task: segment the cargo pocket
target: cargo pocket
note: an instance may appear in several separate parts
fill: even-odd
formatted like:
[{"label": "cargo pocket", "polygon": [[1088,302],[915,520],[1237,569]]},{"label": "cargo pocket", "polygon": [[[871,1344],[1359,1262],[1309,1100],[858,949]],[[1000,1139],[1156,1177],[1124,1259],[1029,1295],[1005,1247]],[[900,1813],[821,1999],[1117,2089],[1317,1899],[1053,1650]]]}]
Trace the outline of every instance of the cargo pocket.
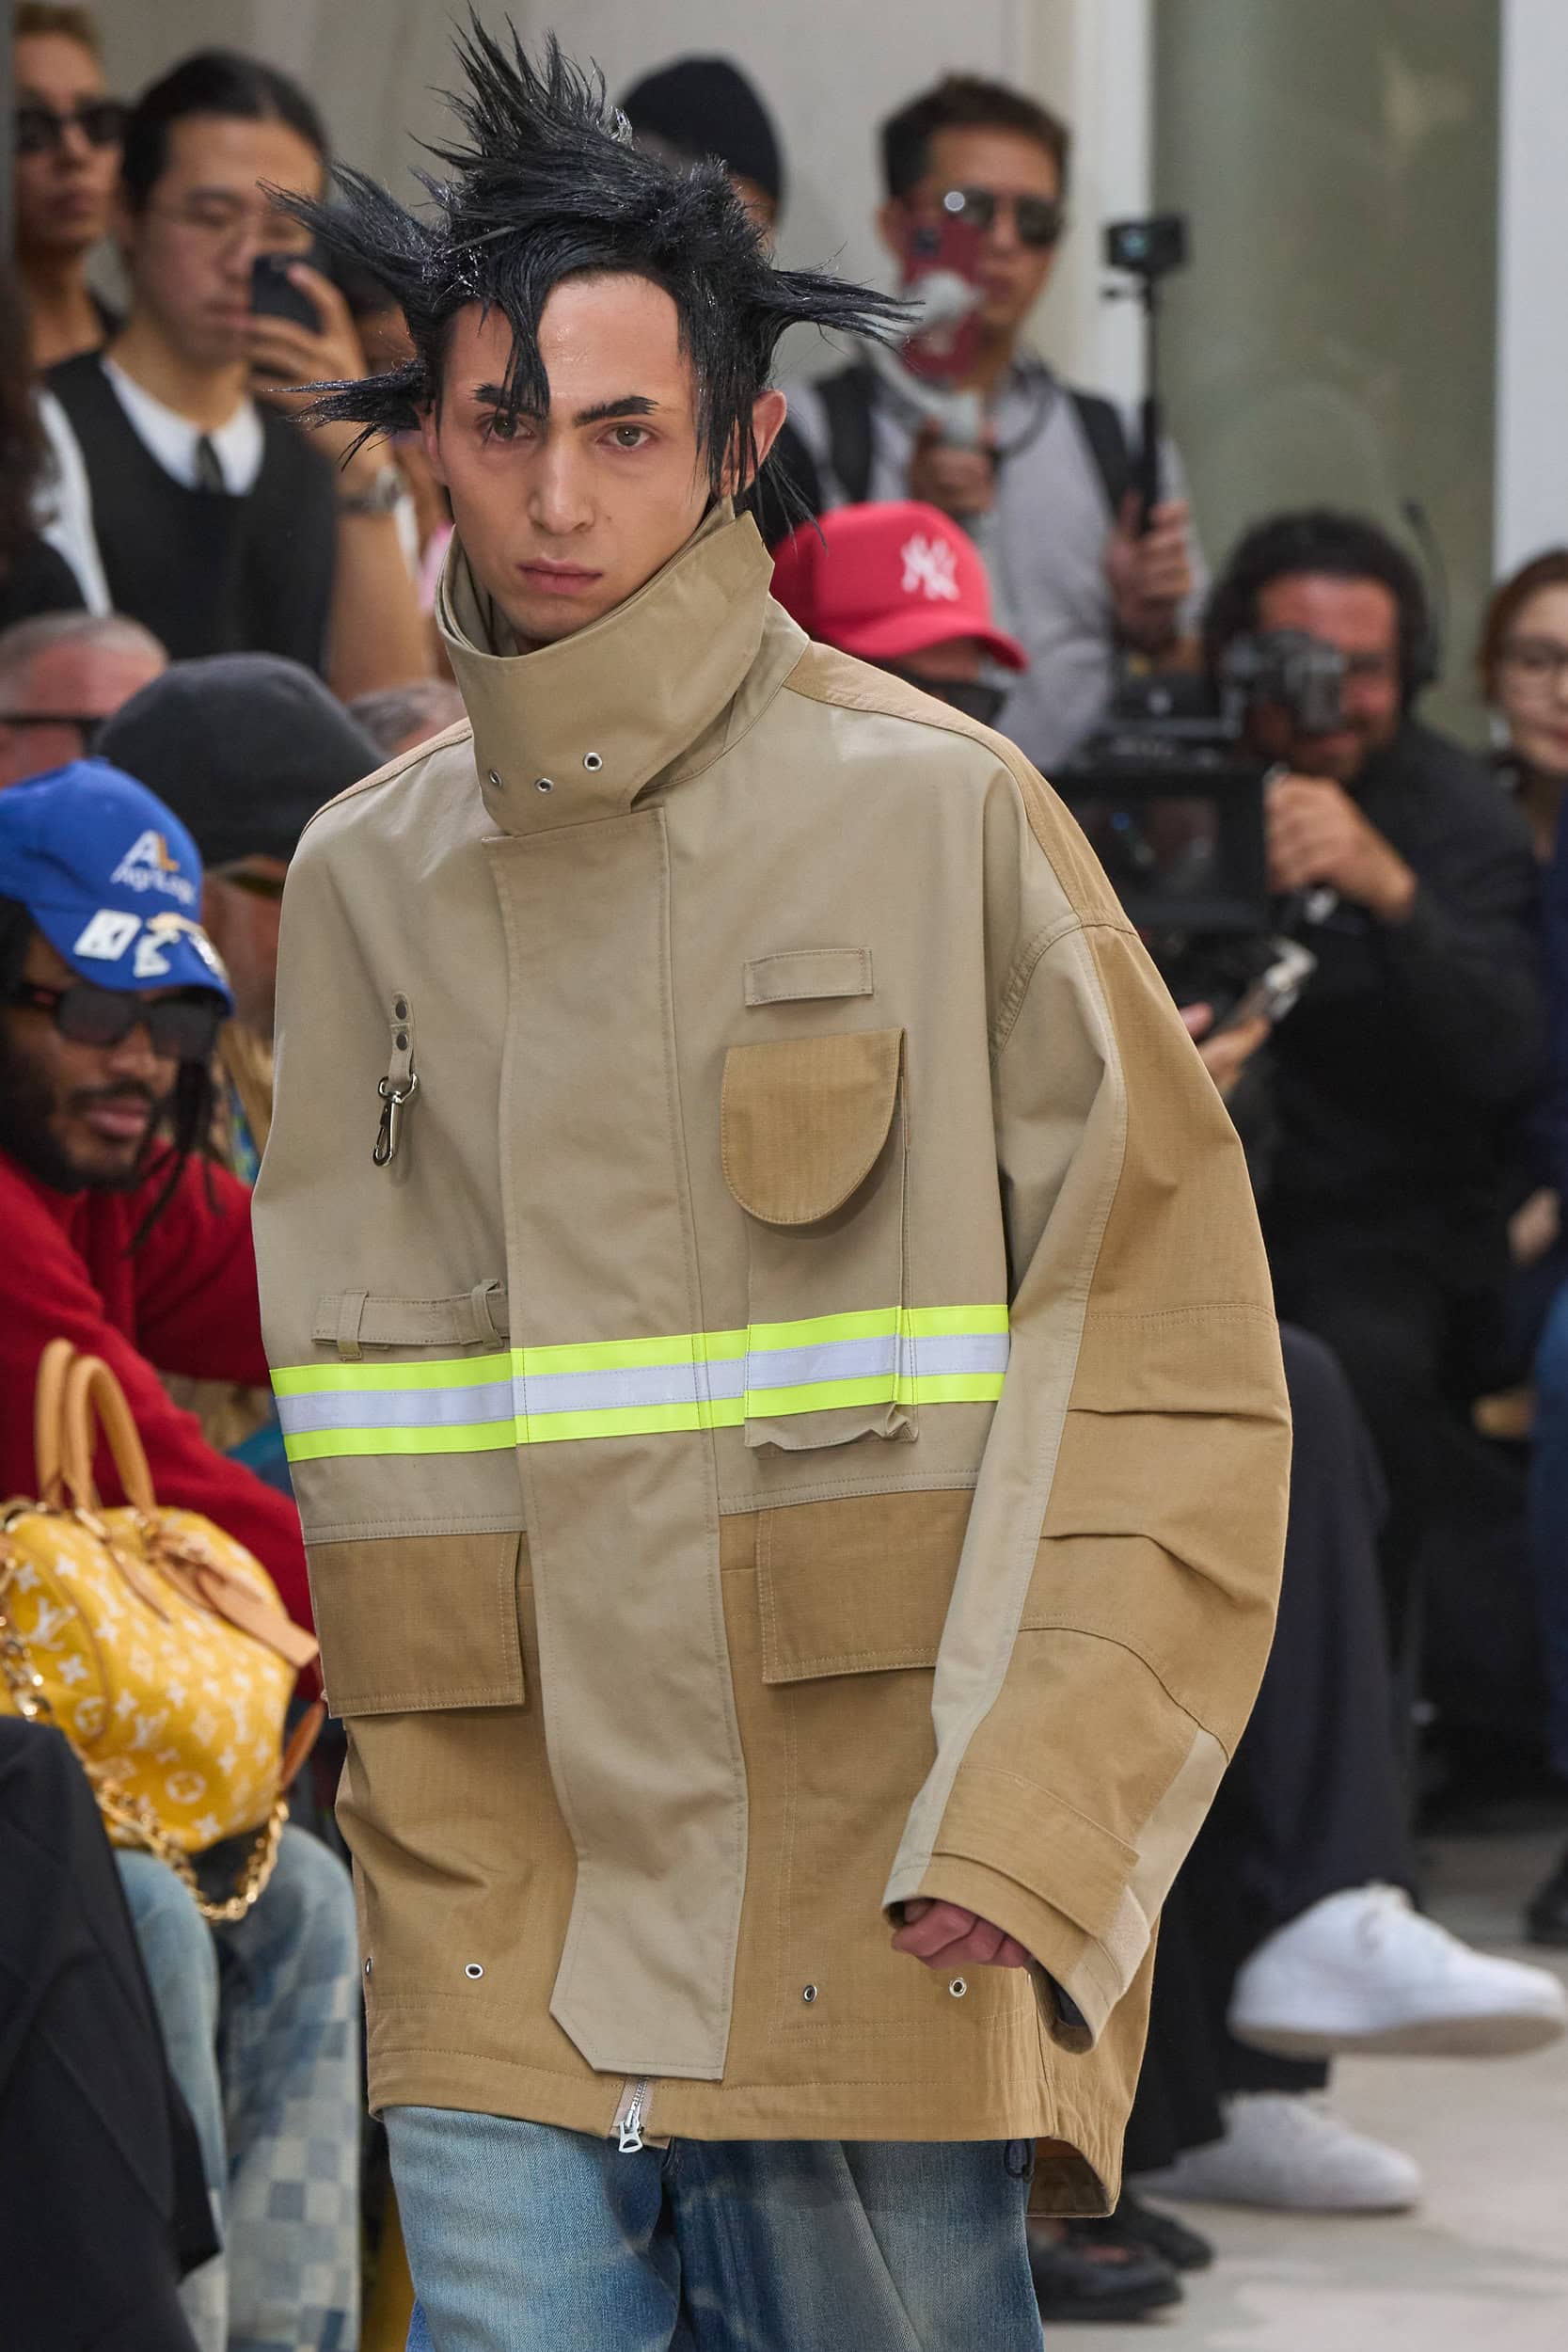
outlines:
[{"label": "cargo pocket", "polygon": [[522,1536],[514,1532],[316,1543],[309,1546],[310,1585],[328,1706],[334,1715],[350,1718],[394,1713],[523,1707],[526,1695],[519,1618],[519,1581],[524,1563]]},{"label": "cargo pocket", "polygon": [[748,1326],[744,1373],[744,1428],[747,1444],[794,1451],[834,1446],[864,1436],[912,1438],[917,1429],[905,1364],[907,1127],[902,1029],[773,1040],[731,1047],[726,1058],[721,1101],[722,1162],[726,1184],[747,1216]]}]

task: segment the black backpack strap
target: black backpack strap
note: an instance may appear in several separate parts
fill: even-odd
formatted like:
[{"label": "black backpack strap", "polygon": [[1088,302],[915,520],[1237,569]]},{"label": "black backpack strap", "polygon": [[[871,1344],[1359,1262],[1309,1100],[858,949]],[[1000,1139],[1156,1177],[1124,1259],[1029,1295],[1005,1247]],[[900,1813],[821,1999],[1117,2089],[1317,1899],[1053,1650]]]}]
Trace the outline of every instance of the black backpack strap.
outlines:
[{"label": "black backpack strap", "polygon": [[1088,444],[1113,518],[1119,516],[1126,497],[1133,485],[1133,460],[1121,412],[1114,402],[1102,396],[1067,387],[1079,424]]},{"label": "black backpack strap", "polygon": [[869,498],[873,460],[872,416],[877,381],[871,367],[860,362],[818,382],[816,389],[822,405],[829,431],[829,463],[849,503],[863,503]]}]

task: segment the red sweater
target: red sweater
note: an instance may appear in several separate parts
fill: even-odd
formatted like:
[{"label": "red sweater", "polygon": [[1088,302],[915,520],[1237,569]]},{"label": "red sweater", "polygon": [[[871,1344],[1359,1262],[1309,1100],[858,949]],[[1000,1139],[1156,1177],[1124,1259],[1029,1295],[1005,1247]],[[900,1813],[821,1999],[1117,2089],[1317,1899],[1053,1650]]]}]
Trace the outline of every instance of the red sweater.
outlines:
[{"label": "red sweater", "polygon": [[[224,1170],[210,1171],[215,1208],[208,1204],[206,1171],[193,1163],[144,1243],[131,1255],[129,1242],[166,1173],[166,1158],[136,1191],[63,1194],[35,1179],[0,1152],[0,1498],[34,1495],[33,1396],[39,1360],[48,1341],[59,1335],[106,1360],[120,1381],[138,1426],[160,1502],[203,1514],[253,1552],[269,1571],[293,1618],[311,1625],[300,1524],[293,1502],[210,1447],[196,1418],[175,1407],[158,1378],[158,1371],[245,1385],[266,1385],[247,1189]],[[105,1451],[97,1467],[104,1501],[122,1499]]]}]

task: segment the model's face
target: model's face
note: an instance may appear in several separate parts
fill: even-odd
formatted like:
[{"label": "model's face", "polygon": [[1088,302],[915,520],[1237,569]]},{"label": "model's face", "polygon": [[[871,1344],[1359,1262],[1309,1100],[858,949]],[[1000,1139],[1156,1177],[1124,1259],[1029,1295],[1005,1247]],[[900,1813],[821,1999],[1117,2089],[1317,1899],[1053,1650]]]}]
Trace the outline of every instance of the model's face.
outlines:
[{"label": "model's face", "polygon": [[271,204],[261,183],[314,198],[321,194],[325,177],[322,159],[310,143],[282,122],[193,115],[170,129],[165,167],[139,214],[119,210],[119,227],[138,310],[150,317],[172,348],[191,366],[215,368],[240,361],[247,353],[252,263],[263,251],[306,256],[309,233]]},{"label": "model's face", "polygon": [[1494,703],[1506,724],[1511,745],[1528,768],[1543,777],[1568,778],[1568,584],[1555,584],[1538,589],[1520,608],[1511,625],[1492,683]]},{"label": "model's face", "polygon": [[60,121],[59,136],[15,157],[16,237],[21,257],[84,252],[106,232],[120,158],[119,139],[96,143],[80,115],[108,95],[98,59],[79,42],[62,34],[36,34],[20,37],[14,47],[15,104],[21,114],[32,108]]},{"label": "model's face", "polygon": [[[145,1025],[135,1028],[118,1046],[81,1045],[61,1036],[50,1012],[9,1005],[0,1010],[0,1146],[56,1189],[124,1189],[138,1182],[159,1121],[170,1100],[178,1075],[179,1062],[154,1055]],[[27,950],[22,977],[45,987],[66,989],[81,977],[37,933]],[[170,992],[150,991],[147,1002]]]},{"label": "model's face", "polygon": [[36,655],[18,675],[0,686],[0,788],[82,757],[90,748],[93,730],[166,667],[166,658],[151,647],[67,642]]},{"label": "model's face", "polygon": [[[500,404],[513,340],[503,317],[470,305],[453,323],[439,405],[424,419],[425,446],[434,470],[450,494],[458,534],[476,576],[527,649],[571,635],[633,596],[689,538],[710,503],[707,465],[699,444],[692,371],[680,346],[676,308],[668,294],[641,277],[619,273],[566,279],[554,289],[542,314],[538,342],[548,383],[549,411],[543,417],[508,416]],[[752,412],[760,459],[784,420],[783,395],[765,393]]]},{"label": "model's face", "polygon": [[1287,761],[1297,772],[1351,786],[1372,753],[1391,740],[1400,724],[1402,697],[1399,610],[1394,594],[1380,581],[1309,573],[1289,574],[1267,584],[1258,599],[1258,628],[1261,631],[1298,629],[1336,646],[1347,661],[1339,725],[1331,732],[1310,736],[1294,731],[1285,711],[1264,707],[1249,722],[1249,739],[1261,756]]},{"label": "model's face", "polygon": [[1056,245],[1030,245],[1021,236],[1017,204],[1020,198],[1059,205],[1062,190],[1057,162],[1038,142],[1021,133],[993,128],[944,128],[931,137],[927,171],[913,191],[885,206],[878,218],[885,241],[902,256],[911,222],[942,220],[943,197],[953,190],[972,191],[993,199],[991,225],[981,235],[978,276],[985,298],[979,317],[990,335],[1006,339],[1016,334],[1048,282],[1055,260]]}]

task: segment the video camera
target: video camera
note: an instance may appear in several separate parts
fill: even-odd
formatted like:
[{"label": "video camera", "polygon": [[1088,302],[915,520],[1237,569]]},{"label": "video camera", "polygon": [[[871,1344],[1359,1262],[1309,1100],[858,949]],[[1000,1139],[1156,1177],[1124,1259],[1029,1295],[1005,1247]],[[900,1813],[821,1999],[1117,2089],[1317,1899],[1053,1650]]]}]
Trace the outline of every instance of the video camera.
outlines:
[{"label": "video camera", "polygon": [[1122,693],[1105,728],[1052,777],[1180,1003],[1210,1002],[1221,1019],[1279,959],[1278,916],[1267,880],[1263,791],[1272,769],[1243,750],[1249,713],[1264,704],[1285,712],[1295,733],[1326,734],[1339,722],[1346,664],[1338,648],[1299,630],[1276,630],[1240,637],[1227,651],[1215,684],[1163,676],[1132,682]]}]

